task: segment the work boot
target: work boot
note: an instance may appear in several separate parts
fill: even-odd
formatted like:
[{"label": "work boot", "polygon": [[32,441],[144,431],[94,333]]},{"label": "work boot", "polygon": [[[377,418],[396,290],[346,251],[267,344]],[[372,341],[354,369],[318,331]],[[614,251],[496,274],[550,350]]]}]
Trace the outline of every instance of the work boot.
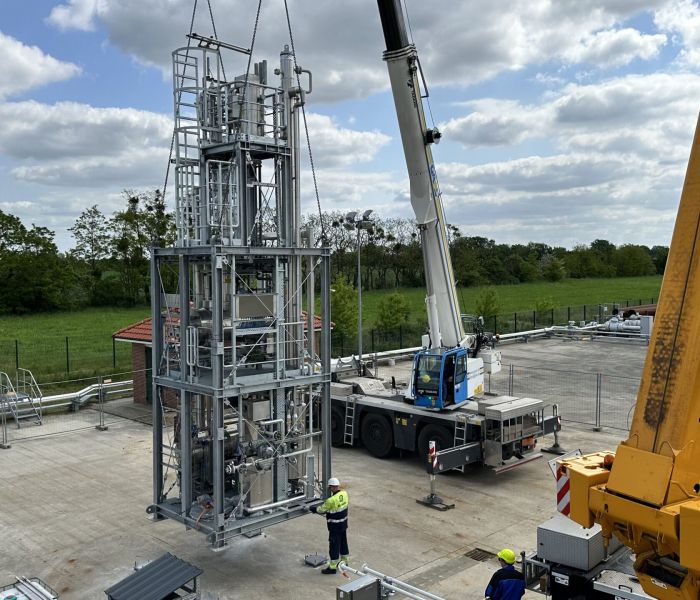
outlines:
[{"label": "work boot", "polygon": [[328,566],[321,571],[322,574],[336,574],[337,572],[337,570]]}]

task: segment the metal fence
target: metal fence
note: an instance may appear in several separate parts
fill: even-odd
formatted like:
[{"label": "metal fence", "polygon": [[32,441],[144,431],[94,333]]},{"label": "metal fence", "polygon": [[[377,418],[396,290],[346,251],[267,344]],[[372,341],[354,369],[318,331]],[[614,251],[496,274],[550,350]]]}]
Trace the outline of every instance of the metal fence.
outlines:
[{"label": "metal fence", "polygon": [[545,369],[536,366],[523,367],[511,364],[505,365],[500,373],[487,376],[486,387],[488,393],[539,398],[547,404],[558,404],[561,420],[590,426],[596,429],[604,427],[628,431],[639,386],[639,378],[587,372]]},{"label": "metal fence", "polygon": [[134,372],[114,373],[111,378],[98,377],[59,382],[48,382],[55,387],[69,387],[74,391],[58,393],[43,397],[41,401],[41,419],[16,419],[12,413],[9,399],[0,397],[0,448],[9,448],[13,444],[32,439],[55,435],[82,431],[95,428],[104,430],[125,418],[138,418],[141,413],[133,411],[133,379],[126,376],[133,376]]},{"label": "metal fence", "polygon": [[[539,398],[549,405],[557,403],[563,421],[585,425],[595,429],[609,428],[627,431],[629,427],[639,385],[639,378],[588,372],[547,369],[504,364],[501,373],[486,376],[487,393]],[[98,377],[42,384],[57,387],[70,387],[71,391],[44,397],[41,426],[29,421],[18,426],[6,405],[0,399],[0,448],[31,439],[59,434],[84,431],[93,428],[107,427],[126,418],[150,422],[150,406],[133,404],[133,379],[139,372],[128,371],[114,374],[109,378]],[[140,374],[148,376],[147,370]]]}]

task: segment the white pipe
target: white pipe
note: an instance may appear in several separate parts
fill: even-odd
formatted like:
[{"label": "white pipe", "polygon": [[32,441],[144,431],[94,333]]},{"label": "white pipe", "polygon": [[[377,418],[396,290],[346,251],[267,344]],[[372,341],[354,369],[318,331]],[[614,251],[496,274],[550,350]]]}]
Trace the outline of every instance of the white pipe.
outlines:
[{"label": "white pipe", "polygon": [[341,561],[337,566],[341,572],[350,572],[358,576],[366,574],[373,575],[381,580],[382,587],[401,594],[414,600],[444,600],[444,599],[399,580],[390,577],[384,574],[370,568],[365,564],[358,570],[351,568]]},{"label": "white pipe", "polygon": [[306,499],[305,495],[301,495],[297,496],[280,501],[264,505],[253,507],[245,507],[244,512],[249,515],[254,513],[279,507],[284,506],[293,502],[302,501]]}]

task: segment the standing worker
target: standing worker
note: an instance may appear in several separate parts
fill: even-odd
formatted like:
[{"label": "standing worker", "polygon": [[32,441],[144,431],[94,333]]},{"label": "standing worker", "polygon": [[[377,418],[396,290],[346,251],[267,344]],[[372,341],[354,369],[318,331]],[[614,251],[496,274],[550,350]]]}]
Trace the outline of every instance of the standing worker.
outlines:
[{"label": "standing worker", "polygon": [[340,560],[347,563],[349,552],[347,540],[348,512],[349,499],[347,491],[341,490],[340,482],[337,478],[333,477],[328,480],[328,485],[330,489],[330,495],[321,505],[312,507],[311,511],[315,513],[325,515],[329,534],[329,548],[330,562],[321,572],[325,574],[335,574]]},{"label": "standing worker", "polygon": [[501,568],[494,573],[485,591],[485,596],[491,600],[518,600],[523,597],[525,590],[525,583],[522,574],[515,570],[514,565],[516,556],[512,549],[502,549],[497,555]]}]

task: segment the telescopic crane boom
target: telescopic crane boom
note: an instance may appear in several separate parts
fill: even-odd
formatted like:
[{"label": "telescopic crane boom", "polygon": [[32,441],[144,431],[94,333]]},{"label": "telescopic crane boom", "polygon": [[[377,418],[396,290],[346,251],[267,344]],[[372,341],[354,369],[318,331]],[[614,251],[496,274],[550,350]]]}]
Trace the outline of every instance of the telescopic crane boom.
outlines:
[{"label": "telescopic crane boom", "polygon": [[429,347],[415,355],[410,391],[417,406],[438,409],[460,404],[483,390],[483,360],[472,356],[467,361],[468,347],[476,342],[474,336],[464,334],[450,254],[441,193],[430,145],[438,142],[441,136],[437,129],[429,129],[426,124],[421,86],[424,82],[417,51],[413,44],[409,43],[400,0],[377,0],[386,46],[384,56],[388,69],[410,183],[410,199],[420,233],[427,290],[426,301],[429,329]]},{"label": "telescopic crane boom", "polygon": [[700,596],[700,343],[700,169],[700,120],[692,147],[656,313],[656,323],[647,356],[628,439],[619,444],[616,454],[601,452],[561,463],[570,477],[571,517],[586,528],[600,522],[606,543],[613,534],[636,552],[635,569],[645,592],[663,600],[698,600]]}]

